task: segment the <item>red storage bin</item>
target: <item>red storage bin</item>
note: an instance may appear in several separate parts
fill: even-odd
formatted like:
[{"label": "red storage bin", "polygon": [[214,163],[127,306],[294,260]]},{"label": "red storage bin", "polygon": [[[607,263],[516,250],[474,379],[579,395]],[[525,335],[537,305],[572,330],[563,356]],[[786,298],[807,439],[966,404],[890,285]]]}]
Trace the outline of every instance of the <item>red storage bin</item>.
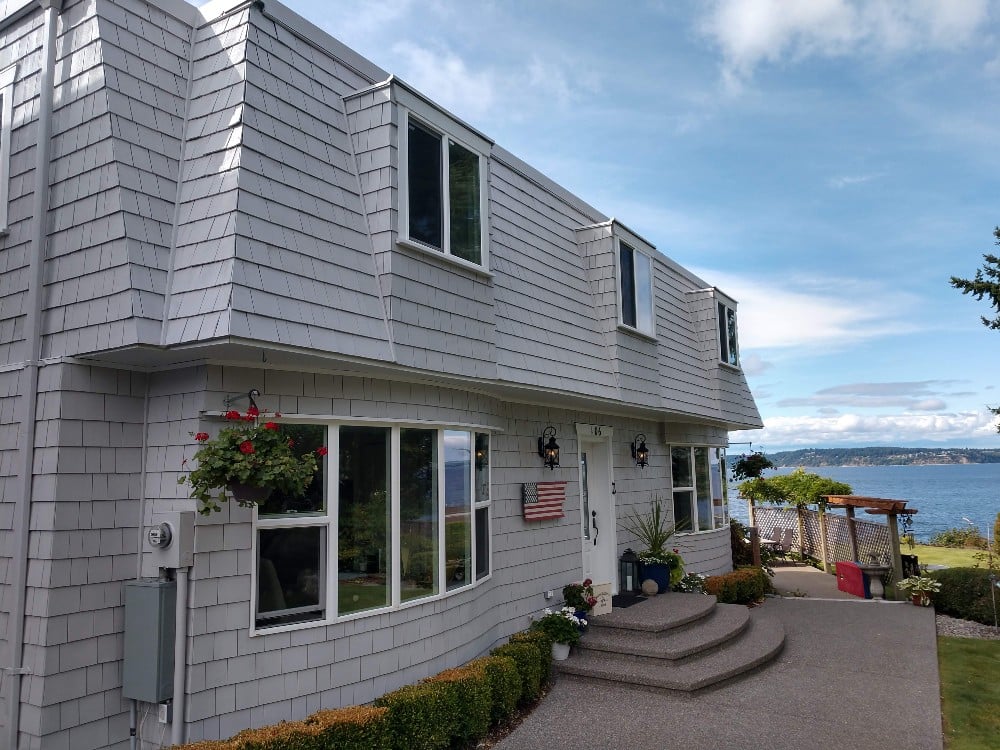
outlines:
[{"label": "red storage bin", "polygon": [[838,589],[847,593],[863,598],[871,598],[867,578],[855,562],[845,561],[836,561],[836,573],[838,581]]}]

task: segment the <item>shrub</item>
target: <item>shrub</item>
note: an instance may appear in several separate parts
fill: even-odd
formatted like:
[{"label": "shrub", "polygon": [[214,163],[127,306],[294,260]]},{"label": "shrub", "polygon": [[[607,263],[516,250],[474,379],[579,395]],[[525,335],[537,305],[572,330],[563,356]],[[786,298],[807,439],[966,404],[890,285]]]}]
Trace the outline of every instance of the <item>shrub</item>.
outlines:
[{"label": "shrub", "polygon": [[503,724],[510,720],[516,712],[522,689],[521,677],[518,672],[516,664],[512,658],[501,656],[486,656],[472,662],[468,666],[481,668],[486,676],[490,688],[491,698],[491,722],[495,725]]},{"label": "shrub", "polygon": [[511,636],[510,643],[529,643],[535,645],[539,653],[539,663],[541,670],[543,682],[547,682],[550,678],[552,662],[552,647],[553,640],[547,633],[540,629],[532,629],[525,631],[521,631]]},{"label": "shrub", "polygon": [[932,601],[937,611],[944,614],[993,626],[995,621],[991,591],[990,571],[979,568],[948,568],[927,574],[941,583],[941,590],[932,595]]},{"label": "shrub", "polygon": [[343,750],[389,750],[391,746],[391,736],[387,708],[370,706],[351,706],[338,709],[320,711],[307,718],[306,722],[317,726],[320,743],[319,747]]},{"label": "shrub", "polygon": [[929,544],[935,546],[958,548],[966,548],[987,549],[987,542],[978,529],[970,527],[957,527],[940,532],[931,538]]},{"label": "shrub", "polygon": [[388,708],[388,722],[393,748],[418,748],[429,750],[449,747],[452,737],[456,732],[454,728],[456,716],[447,694],[439,685],[424,682],[402,687],[377,699],[374,706]]},{"label": "shrub", "polygon": [[708,577],[705,581],[705,591],[716,596],[720,603],[727,603],[748,604],[760,601],[771,588],[770,581],[765,571],[760,568],[748,567],[738,569],[730,573]]},{"label": "shrub", "polygon": [[314,725],[300,721],[296,722],[282,722],[276,725],[244,730],[235,735],[229,742],[232,750],[317,750],[320,746],[317,740],[319,729]]},{"label": "shrub", "polygon": [[230,740],[207,740],[179,745],[171,746],[166,750],[233,750],[234,746]]},{"label": "shrub", "polygon": [[446,670],[423,682],[441,690],[445,709],[453,719],[451,734],[452,746],[463,746],[473,740],[478,740],[486,735],[490,726],[492,710],[492,697],[490,685],[484,670],[478,667],[466,665],[455,669]]},{"label": "shrub", "polygon": [[520,642],[514,642],[503,645],[493,650],[490,655],[508,657],[514,661],[521,679],[521,689],[518,704],[524,704],[535,701],[540,696],[543,677],[543,671],[538,646],[532,643]]}]

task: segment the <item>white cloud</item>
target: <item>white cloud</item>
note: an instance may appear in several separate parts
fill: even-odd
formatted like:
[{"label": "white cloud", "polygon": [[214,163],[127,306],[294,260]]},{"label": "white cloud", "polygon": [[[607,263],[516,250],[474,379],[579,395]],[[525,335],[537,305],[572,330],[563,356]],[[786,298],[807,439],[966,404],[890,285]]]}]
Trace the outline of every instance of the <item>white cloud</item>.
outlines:
[{"label": "white cloud", "polygon": [[762,359],[758,354],[754,353],[742,357],[740,362],[741,368],[746,375],[754,376],[761,374],[774,367],[773,363]]},{"label": "white cloud", "polygon": [[806,0],[798,3],[781,0],[715,0],[701,24],[701,31],[715,42],[723,54],[722,77],[730,87],[739,87],[761,63],[819,57],[913,53],[928,49],[954,49],[965,45],[989,18],[988,0],[910,0],[901,3],[894,0]]},{"label": "white cloud", "polygon": [[875,174],[855,175],[846,175],[833,177],[828,180],[828,185],[835,189],[842,189],[846,187],[858,184],[862,184],[885,176],[884,173],[873,173]]},{"label": "white cloud", "polygon": [[915,330],[913,323],[907,320],[907,312],[915,303],[911,296],[875,282],[827,277],[797,277],[791,274],[781,275],[779,283],[711,270],[694,270],[697,274],[737,300],[739,332],[742,352],[754,349],[801,347],[831,348],[888,335],[897,335]]},{"label": "white cloud", "polygon": [[974,443],[996,439],[998,417],[986,411],[928,415],[907,414],[866,416],[851,414],[812,416],[788,416],[765,418],[765,427],[761,430],[739,432],[740,440],[751,440],[756,444],[781,447],[808,446],[814,447],[851,444],[866,445],[892,445],[952,441]]},{"label": "white cloud", "polygon": [[451,52],[443,49],[432,50],[410,42],[398,42],[391,49],[398,60],[401,69],[406,71],[403,79],[444,107],[464,118],[472,118],[484,116],[494,105],[498,83],[495,75],[490,70],[472,71],[463,59]]}]

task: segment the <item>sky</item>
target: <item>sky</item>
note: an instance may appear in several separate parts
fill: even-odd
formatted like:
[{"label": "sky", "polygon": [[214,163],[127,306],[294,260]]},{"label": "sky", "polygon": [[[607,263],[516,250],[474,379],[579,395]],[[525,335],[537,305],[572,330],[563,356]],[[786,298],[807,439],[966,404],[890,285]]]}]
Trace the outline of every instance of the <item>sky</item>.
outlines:
[{"label": "sky", "polygon": [[999,404],[1000,331],[989,331],[978,320],[990,307],[949,287],[950,276],[971,277],[994,246],[993,230],[1000,219],[1000,0],[647,0],[610,3],[584,0],[367,0],[362,3],[286,0],[285,4],[383,68],[397,75],[608,216],[616,217],[667,255],[737,300],[742,364],[765,424],[764,429],[731,433],[731,440],[771,452],[788,448],[880,445],[1000,448],[995,419],[986,406]]}]

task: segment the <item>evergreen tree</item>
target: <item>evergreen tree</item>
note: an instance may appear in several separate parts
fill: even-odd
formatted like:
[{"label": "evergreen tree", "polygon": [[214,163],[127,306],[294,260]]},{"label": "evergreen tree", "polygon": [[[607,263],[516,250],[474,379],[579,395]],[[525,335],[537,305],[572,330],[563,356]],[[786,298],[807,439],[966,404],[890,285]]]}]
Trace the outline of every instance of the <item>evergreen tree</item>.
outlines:
[{"label": "evergreen tree", "polygon": [[[1000,257],[990,254],[984,254],[984,263],[982,268],[977,269],[973,279],[964,279],[952,276],[949,283],[955,288],[961,290],[963,294],[971,294],[976,300],[982,300],[984,296],[988,298],[993,309],[997,314],[991,319],[981,315],[982,324],[993,330],[1000,329]],[[995,227],[994,234],[997,240],[995,244],[1000,246],[1000,227]]]}]

